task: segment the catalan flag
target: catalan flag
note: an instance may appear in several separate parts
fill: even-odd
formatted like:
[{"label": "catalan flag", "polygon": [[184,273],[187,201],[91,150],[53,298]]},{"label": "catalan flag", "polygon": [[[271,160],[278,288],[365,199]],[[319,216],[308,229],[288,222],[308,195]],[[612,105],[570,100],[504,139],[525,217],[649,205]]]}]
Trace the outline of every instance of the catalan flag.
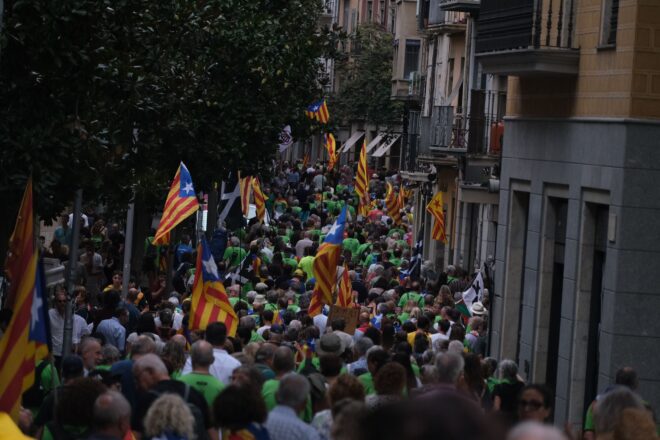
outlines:
[{"label": "catalan flag", "polygon": [[330,117],[326,101],[325,99],[322,99],[316,102],[315,102],[309,106],[305,112],[306,116],[311,119],[319,122],[325,124],[328,122]]},{"label": "catalan flag", "polygon": [[329,133],[325,133],[325,141],[326,147],[328,154],[329,160],[328,167],[328,171],[331,171],[334,167],[336,163],[337,159],[336,146],[336,142],[333,134]]},{"label": "catalan flag", "polygon": [[308,153],[305,153],[303,157],[302,167],[304,172],[306,170],[309,164],[310,158]]},{"label": "catalan flag", "polygon": [[342,275],[340,279],[336,305],[343,307],[349,307],[353,304],[352,285],[349,274],[349,270],[347,264],[344,262]]},{"label": "catalan flag", "polygon": [[426,208],[429,213],[433,216],[435,220],[432,232],[432,239],[440,241],[446,243],[445,225],[443,205],[443,201],[442,192],[438,192],[434,196],[429,203]]},{"label": "catalan flag", "polygon": [[190,330],[205,330],[208,324],[215,322],[222,322],[227,326],[229,336],[234,336],[238,325],[238,318],[230,303],[219,275],[217,266],[206,242],[203,238],[198,245],[195,275],[192,292]]},{"label": "catalan flag", "polygon": [[313,263],[313,270],[316,282],[308,310],[309,316],[314,316],[319,314],[324,304],[332,304],[332,297],[333,289],[336,284],[337,265],[340,258],[346,220],[346,207],[345,205],[339,216],[326,236],[324,241],[319,248]]},{"label": "catalan flag", "polygon": [[388,181],[386,185],[387,190],[385,200],[388,216],[392,218],[394,224],[400,224],[401,220],[400,209],[401,209],[399,197],[395,193],[393,187]]},{"label": "catalan flag", "polygon": [[[43,272],[38,270],[38,255],[35,248],[33,230],[17,224],[17,228],[26,232],[22,239],[23,243],[18,247],[26,253],[21,255],[21,263],[13,266],[16,286],[12,318],[0,342],[0,403],[0,411],[10,414],[14,421],[18,420],[22,394],[34,384],[35,363],[47,354],[49,340],[46,307],[43,286]],[[33,224],[33,210],[32,183],[31,178],[27,184],[17,222]]]},{"label": "catalan flag", "polygon": [[265,218],[265,200],[266,198],[264,194],[261,189],[260,184],[258,177],[252,177],[252,188],[254,195],[254,199],[256,207],[256,211],[257,217],[259,221],[264,222]]},{"label": "catalan flag", "polygon": [[193,184],[191,176],[185,165],[181,162],[170,188],[165,204],[159,225],[152,244],[162,245],[169,241],[169,232],[180,223],[199,209],[199,205]]},{"label": "catalan flag", "polygon": [[405,207],[405,203],[406,201],[409,196],[407,191],[401,183],[399,190],[398,197],[397,195],[397,200],[399,205],[399,209],[403,209]]},{"label": "catalan flag", "polygon": [[363,142],[359,158],[356,180],[355,190],[359,198],[359,205],[358,214],[365,217],[368,215],[369,207],[369,179],[367,165],[366,141]]},{"label": "catalan flag", "polygon": [[241,205],[243,216],[247,217],[249,213],[249,205],[252,188],[252,184],[251,183],[252,177],[249,176],[245,177],[239,177],[240,193]]},{"label": "catalan flag", "polygon": [[3,307],[13,309],[15,299],[19,285],[20,276],[22,273],[33,253],[34,231],[34,221],[32,215],[32,182],[29,178],[27,185],[18,214],[17,220],[12,234],[9,241],[7,255],[5,263],[5,269],[10,283],[8,292]]}]

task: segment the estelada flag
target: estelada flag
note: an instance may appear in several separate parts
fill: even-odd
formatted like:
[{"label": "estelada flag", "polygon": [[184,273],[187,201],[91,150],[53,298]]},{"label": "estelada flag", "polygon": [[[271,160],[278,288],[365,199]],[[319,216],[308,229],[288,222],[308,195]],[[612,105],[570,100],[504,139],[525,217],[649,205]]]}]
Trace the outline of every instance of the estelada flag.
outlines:
[{"label": "estelada flag", "polygon": [[203,330],[212,322],[223,322],[226,326],[229,337],[235,335],[238,323],[238,318],[230,303],[219,275],[217,266],[204,238],[197,246],[197,260],[192,292],[190,330]]},{"label": "estelada flag", "polygon": [[332,295],[333,289],[336,283],[337,265],[340,258],[346,220],[346,212],[347,208],[345,205],[339,216],[326,236],[324,241],[319,248],[313,262],[313,270],[316,282],[308,311],[309,316],[314,316],[320,313],[324,304],[332,304]]},{"label": "estelada flag", "polygon": [[319,122],[325,124],[329,121],[329,112],[325,98],[315,102],[308,107],[305,112],[306,116],[311,119]]},{"label": "estelada flag", "polygon": [[352,284],[350,280],[348,265],[345,262],[343,266],[343,271],[340,279],[336,305],[343,307],[349,307],[353,302],[353,295]]},{"label": "estelada flag", "polygon": [[264,222],[265,218],[265,195],[261,189],[259,180],[256,176],[252,178],[252,187],[256,209],[256,214],[259,221]]},{"label": "estelada flag", "polygon": [[[33,233],[26,233],[20,246],[25,252],[21,257],[21,263],[14,266],[15,282],[17,286],[12,318],[0,342],[0,411],[10,414],[14,421],[18,421],[22,394],[34,384],[35,363],[47,354],[50,341],[46,299],[44,293],[43,271],[38,269],[38,254],[35,248]],[[30,178],[27,185],[17,223],[22,221],[33,225],[33,211],[32,182]],[[27,232],[24,224],[19,227]]]},{"label": "estelada flag", "polygon": [[392,218],[393,222],[397,225],[401,223],[401,218],[400,211],[401,207],[399,204],[399,199],[395,193],[391,183],[387,182],[386,186],[387,190],[385,200],[387,211],[388,216]]},{"label": "estelada flag", "polygon": [[368,216],[370,202],[369,193],[369,177],[367,163],[366,141],[363,141],[363,144],[360,153],[356,178],[355,189],[359,199],[358,214],[364,217]]},{"label": "estelada flag", "polygon": [[13,309],[14,302],[19,285],[19,277],[26,266],[34,251],[34,223],[32,209],[32,179],[30,178],[27,183],[23,198],[18,213],[13,233],[9,239],[8,250],[5,263],[5,269],[7,277],[10,282],[8,292],[4,302],[3,307]]},{"label": "estelada flag", "polygon": [[333,134],[329,133],[325,133],[325,143],[329,158],[328,163],[328,171],[331,171],[334,167],[336,163],[337,159],[336,146],[336,142]]},{"label": "estelada flag", "polygon": [[191,176],[186,166],[181,162],[171,185],[165,204],[160,222],[156,233],[154,237],[153,244],[162,245],[169,241],[169,232],[180,223],[199,209],[199,205],[193,184]]},{"label": "estelada flag", "polygon": [[248,217],[249,213],[250,196],[252,191],[252,176],[240,177],[240,171],[239,173],[239,179],[240,193],[241,205],[243,216]]},{"label": "estelada flag", "polygon": [[445,225],[443,203],[442,192],[437,192],[434,196],[429,203],[426,208],[429,213],[431,213],[434,218],[434,224],[432,232],[432,238],[446,243]]}]

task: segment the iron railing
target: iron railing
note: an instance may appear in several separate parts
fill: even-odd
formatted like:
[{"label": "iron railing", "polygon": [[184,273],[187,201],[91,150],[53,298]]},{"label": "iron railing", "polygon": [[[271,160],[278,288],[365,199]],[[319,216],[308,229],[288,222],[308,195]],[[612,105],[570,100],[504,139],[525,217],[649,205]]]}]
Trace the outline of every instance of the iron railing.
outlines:
[{"label": "iron railing", "polygon": [[479,30],[475,49],[477,53],[525,48],[574,48],[574,27],[576,0],[482,0],[477,25]]}]

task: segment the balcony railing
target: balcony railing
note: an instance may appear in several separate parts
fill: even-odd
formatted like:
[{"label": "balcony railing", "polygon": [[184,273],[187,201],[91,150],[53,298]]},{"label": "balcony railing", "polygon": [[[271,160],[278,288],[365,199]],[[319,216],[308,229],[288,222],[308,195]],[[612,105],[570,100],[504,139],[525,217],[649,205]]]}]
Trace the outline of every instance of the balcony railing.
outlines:
[{"label": "balcony railing", "polygon": [[550,74],[576,74],[579,62],[579,52],[574,46],[574,33],[576,0],[482,0],[477,25],[479,30],[476,41],[475,51],[486,73],[520,75],[545,73]]},{"label": "balcony railing", "polygon": [[442,0],[430,0],[429,4],[428,25],[427,24],[428,29],[437,29],[441,31],[460,31],[464,29],[467,21],[467,14],[463,12],[447,11],[441,9],[441,4]]},{"label": "balcony railing", "polygon": [[474,12],[480,10],[481,0],[440,0],[440,8],[446,11]]}]

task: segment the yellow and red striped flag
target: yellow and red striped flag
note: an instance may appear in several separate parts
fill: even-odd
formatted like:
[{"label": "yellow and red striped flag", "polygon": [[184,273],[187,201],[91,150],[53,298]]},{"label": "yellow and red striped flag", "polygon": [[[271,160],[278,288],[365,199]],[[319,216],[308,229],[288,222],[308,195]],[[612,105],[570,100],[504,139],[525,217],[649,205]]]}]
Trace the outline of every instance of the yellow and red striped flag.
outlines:
[{"label": "yellow and red striped flag", "polygon": [[328,171],[331,171],[334,167],[336,163],[337,159],[336,146],[336,142],[334,136],[330,133],[325,133],[325,141],[326,147],[328,154],[329,159],[328,164]]},{"label": "yellow and red striped flag", "polygon": [[370,204],[369,195],[369,180],[367,162],[366,141],[363,141],[362,147],[360,153],[356,178],[355,190],[359,198],[358,214],[366,217],[368,214]]},{"label": "yellow and red striped flag", "polygon": [[313,270],[316,281],[308,311],[309,316],[314,316],[319,314],[324,304],[332,304],[332,297],[333,289],[336,284],[337,265],[340,258],[346,220],[346,207],[345,205],[339,216],[326,236],[324,241],[319,248],[313,262]]},{"label": "yellow and red striped flag", "polygon": [[203,238],[197,246],[197,259],[192,294],[190,330],[205,330],[208,324],[216,322],[222,322],[226,325],[229,336],[234,336],[238,325],[238,318],[230,303],[219,275],[217,266],[205,240]]},{"label": "yellow and red striped flag", "polygon": [[18,217],[15,231],[20,230],[25,232],[18,247],[22,252],[17,263],[12,266],[16,286],[12,318],[4,334],[0,340],[0,398],[0,412],[8,412],[14,421],[18,420],[22,394],[34,384],[35,363],[47,355],[50,341],[46,299],[44,293],[44,283],[43,272],[39,270],[38,255],[34,243],[34,231],[26,225],[33,225],[33,206],[32,183],[31,177],[27,183]]},{"label": "yellow and red striped flag", "polygon": [[353,295],[352,284],[350,279],[348,266],[345,262],[342,269],[344,269],[342,275],[340,279],[337,298],[336,305],[343,307],[350,307],[353,303]]},{"label": "yellow and red striped flag", "polygon": [[265,196],[261,189],[260,184],[258,177],[252,177],[252,189],[254,194],[254,198],[256,209],[256,214],[259,221],[264,222],[265,220]]},{"label": "yellow and red striped flag", "polygon": [[397,225],[401,223],[401,219],[400,210],[401,209],[399,197],[395,193],[391,183],[387,182],[386,186],[387,190],[385,200],[387,211],[388,216],[392,218],[393,222]]},{"label": "yellow and red striped flag", "polygon": [[[14,302],[19,285],[19,277],[26,266],[33,252],[34,230],[34,223],[32,215],[32,180],[29,178],[19,211],[14,230],[9,240],[7,256],[5,262],[5,268],[7,276],[10,282],[8,292],[3,307],[13,309]],[[31,204],[26,207],[26,203]],[[70,243],[61,243],[70,245]]]},{"label": "yellow and red striped flag", "polygon": [[308,167],[310,158],[308,153],[305,153],[303,157],[303,160],[302,165],[303,171],[306,171],[307,167]]},{"label": "yellow and red striped flag", "polygon": [[437,192],[434,196],[429,203],[426,208],[429,213],[431,213],[435,220],[432,232],[432,239],[440,241],[446,243],[445,225],[443,205],[443,201],[442,192]]},{"label": "yellow and red striped flag", "polygon": [[153,244],[161,245],[169,241],[169,232],[180,223],[199,209],[199,205],[193,184],[191,176],[185,165],[181,162],[170,188],[165,204],[159,226],[153,240]]},{"label": "yellow and red striped flag", "polygon": [[250,196],[252,191],[252,186],[251,182],[252,178],[251,176],[244,177],[240,177],[240,172],[239,174],[240,196],[241,201],[241,205],[243,216],[248,217],[249,213]]},{"label": "yellow and red striped flag", "polygon": [[323,99],[322,100],[315,102],[308,107],[305,112],[306,116],[311,119],[326,124],[329,120],[330,117],[326,101],[327,100]]},{"label": "yellow and red striped flag", "polygon": [[408,197],[408,193],[405,189],[403,185],[403,183],[401,183],[399,190],[398,196],[397,197],[397,201],[399,205],[399,209],[403,209],[405,206],[406,201]]}]

